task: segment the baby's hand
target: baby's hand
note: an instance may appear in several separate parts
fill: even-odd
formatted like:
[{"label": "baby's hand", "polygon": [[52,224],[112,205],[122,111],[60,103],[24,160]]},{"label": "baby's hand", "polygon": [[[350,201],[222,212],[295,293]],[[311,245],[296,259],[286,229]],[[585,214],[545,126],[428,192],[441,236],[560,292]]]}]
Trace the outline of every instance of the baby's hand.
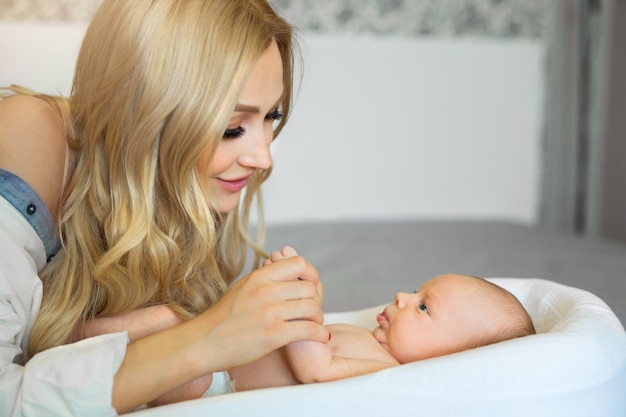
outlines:
[{"label": "baby's hand", "polygon": [[264,260],[263,267],[273,263],[281,260],[298,256],[297,251],[293,248],[288,246],[284,246],[281,251],[275,251],[271,252],[269,259]]}]

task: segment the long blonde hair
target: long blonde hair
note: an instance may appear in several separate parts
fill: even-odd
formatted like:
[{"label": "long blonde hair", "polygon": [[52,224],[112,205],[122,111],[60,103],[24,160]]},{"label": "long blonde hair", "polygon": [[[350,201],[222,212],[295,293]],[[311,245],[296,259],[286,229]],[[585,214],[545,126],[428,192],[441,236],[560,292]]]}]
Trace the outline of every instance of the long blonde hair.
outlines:
[{"label": "long blonde hair", "polygon": [[[293,43],[292,28],[263,0],[105,0],[90,24],[79,54],[70,101],[73,127],[72,147],[76,150],[76,164],[61,224],[62,249],[41,274],[44,290],[42,306],[31,333],[30,354],[64,343],[79,323],[97,316],[115,314],[150,305],[167,304],[186,320],[209,308],[243,269],[248,244],[260,259],[263,235],[260,187],[270,174],[270,170],[257,170],[249,183],[240,207],[227,214],[219,213],[210,197],[206,198],[195,169],[199,157],[206,151],[212,152],[222,138],[244,82],[258,57],[275,39],[283,61],[285,94],[281,105],[284,118],[274,131],[278,135],[288,117],[292,97]],[[256,244],[247,235],[249,213],[256,200],[260,226]]]}]

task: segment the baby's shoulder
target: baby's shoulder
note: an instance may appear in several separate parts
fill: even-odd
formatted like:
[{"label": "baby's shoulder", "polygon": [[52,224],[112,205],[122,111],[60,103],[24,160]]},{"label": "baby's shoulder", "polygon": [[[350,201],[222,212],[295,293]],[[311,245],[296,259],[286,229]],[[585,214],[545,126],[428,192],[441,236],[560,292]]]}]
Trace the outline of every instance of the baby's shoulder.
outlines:
[{"label": "baby's shoulder", "polygon": [[327,326],[332,336],[331,340],[327,345],[334,356],[356,359],[384,362],[397,365],[397,361],[387,352],[375,338],[370,330],[358,326],[347,324],[332,324]]},{"label": "baby's shoulder", "polygon": [[328,329],[332,332],[338,333],[355,334],[371,334],[371,331],[359,326],[354,325],[350,324],[340,323],[335,323],[327,325]]}]

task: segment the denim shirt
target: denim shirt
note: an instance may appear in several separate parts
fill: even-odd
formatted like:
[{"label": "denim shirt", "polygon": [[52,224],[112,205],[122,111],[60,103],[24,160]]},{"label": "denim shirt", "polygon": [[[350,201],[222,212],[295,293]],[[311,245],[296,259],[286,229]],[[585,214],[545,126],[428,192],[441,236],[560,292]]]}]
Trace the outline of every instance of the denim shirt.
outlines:
[{"label": "denim shirt", "polygon": [[0,416],[15,417],[42,416],[79,416],[112,417],[117,415],[111,403],[114,378],[125,356],[128,336],[126,332],[107,334],[46,350],[35,355],[27,361],[26,350],[31,329],[40,309],[44,286],[37,273],[46,266],[47,255],[52,255],[57,245],[52,218],[42,201],[26,183],[12,174],[2,171],[0,175],[0,187],[2,195],[0,199]]},{"label": "denim shirt", "polygon": [[60,242],[55,231],[54,223],[51,215],[48,209],[37,193],[24,180],[8,171],[0,168],[0,196],[4,197],[8,202],[16,208],[34,229],[44,244],[47,259],[49,260],[56,254],[60,247]]}]

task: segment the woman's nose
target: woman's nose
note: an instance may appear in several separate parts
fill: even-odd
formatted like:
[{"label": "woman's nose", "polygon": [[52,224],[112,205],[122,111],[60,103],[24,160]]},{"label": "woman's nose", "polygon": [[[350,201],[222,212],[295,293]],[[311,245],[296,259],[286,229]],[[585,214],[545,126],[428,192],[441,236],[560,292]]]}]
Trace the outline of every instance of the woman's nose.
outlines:
[{"label": "woman's nose", "polygon": [[251,137],[247,144],[247,149],[240,159],[240,164],[247,167],[262,169],[268,169],[272,166],[272,162],[270,152],[270,146],[273,136],[273,132],[267,132],[265,128],[264,130]]}]

